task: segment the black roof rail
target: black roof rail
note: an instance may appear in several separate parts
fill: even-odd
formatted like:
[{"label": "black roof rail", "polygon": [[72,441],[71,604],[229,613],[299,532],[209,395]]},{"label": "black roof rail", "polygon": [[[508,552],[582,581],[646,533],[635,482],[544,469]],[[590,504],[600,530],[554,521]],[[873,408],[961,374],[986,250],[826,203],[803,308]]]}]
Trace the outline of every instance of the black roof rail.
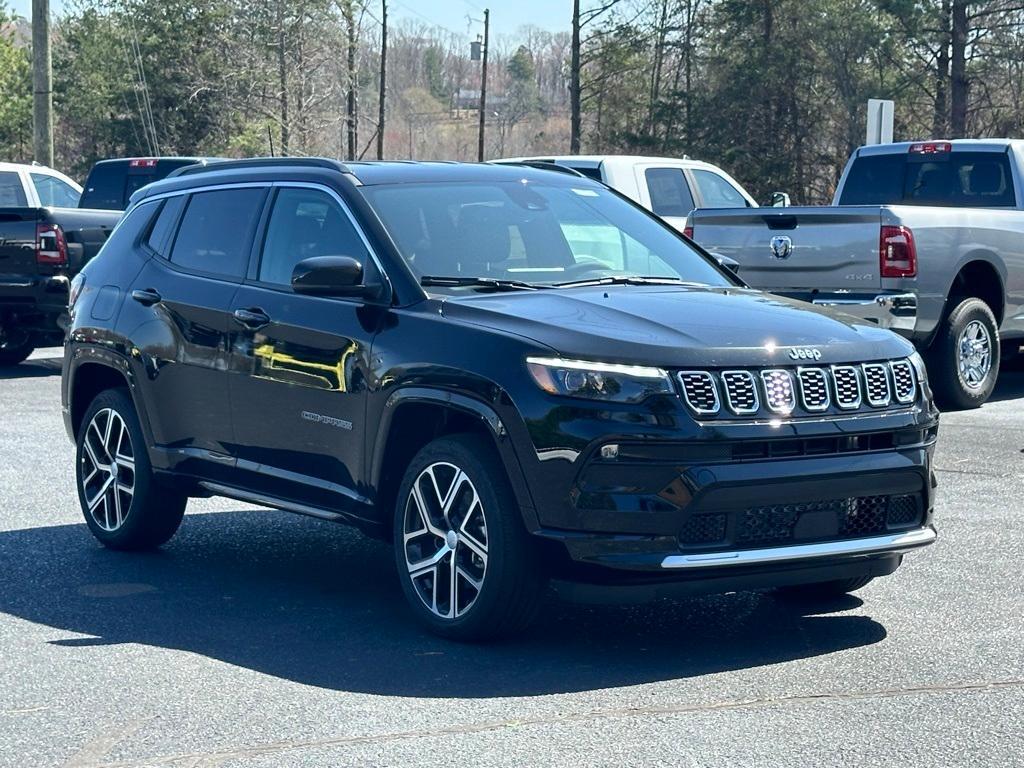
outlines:
[{"label": "black roof rail", "polygon": [[171,172],[167,178],[198,174],[216,170],[228,170],[283,166],[321,168],[347,173],[351,172],[345,164],[337,160],[313,157],[306,158],[284,157],[262,157],[234,160],[230,159],[224,160],[217,159],[198,163],[180,168]]},{"label": "black roof rail", "polygon": [[489,164],[503,165],[508,166],[523,166],[537,169],[554,171],[593,181],[584,174],[573,168],[557,164],[553,161],[543,160],[523,160],[521,161],[489,161]]}]

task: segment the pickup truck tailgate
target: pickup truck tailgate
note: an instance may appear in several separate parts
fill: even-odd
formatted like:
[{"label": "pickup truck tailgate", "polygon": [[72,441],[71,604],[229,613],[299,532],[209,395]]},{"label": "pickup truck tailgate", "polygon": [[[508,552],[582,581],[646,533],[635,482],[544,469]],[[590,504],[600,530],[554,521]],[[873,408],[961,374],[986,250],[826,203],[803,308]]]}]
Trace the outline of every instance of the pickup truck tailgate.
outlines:
[{"label": "pickup truck tailgate", "polygon": [[36,259],[37,213],[35,209],[25,208],[0,208],[0,289],[4,286],[19,288],[25,285],[31,285],[37,271]]},{"label": "pickup truck tailgate", "polygon": [[800,207],[749,209],[699,209],[692,212],[693,239],[710,252],[730,257],[740,263],[740,274],[750,285],[772,291],[830,290],[842,289],[852,291],[873,290],[881,288],[879,266],[879,239],[882,210],[877,206],[851,207]]}]

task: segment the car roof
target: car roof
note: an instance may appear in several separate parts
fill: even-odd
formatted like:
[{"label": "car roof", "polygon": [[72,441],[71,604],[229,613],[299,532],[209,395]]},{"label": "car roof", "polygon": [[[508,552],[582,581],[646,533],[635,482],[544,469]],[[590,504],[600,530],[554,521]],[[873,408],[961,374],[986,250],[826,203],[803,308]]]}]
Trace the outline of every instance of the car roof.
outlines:
[{"label": "car roof", "polygon": [[142,160],[155,160],[159,162],[163,162],[167,161],[174,162],[197,163],[209,160],[211,158],[203,157],[181,156],[171,156],[141,157],[131,157],[109,158],[97,161],[94,166],[100,166],[122,164]]},{"label": "car roof", "polygon": [[540,181],[551,185],[601,187],[597,183],[581,177],[529,166],[437,161],[364,161],[344,162],[327,158],[252,158],[241,160],[223,160],[189,166],[174,171],[167,178],[143,187],[132,196],[132,202],[166,192],[224,183],[284,180],[325,180],[335,173],[345,175],[358,187],[398,183],[437,182]]},{"label": "car roof", "polygon": [[943,139],[899,142],[894,143],[860,146],[857,151],[857,156],[861,156],[908,153],[911,146],[921,144],[947,143],[951,145],[951,151],[1003,151],[1012,146],[1024,147],[1024,140],[1004,138],[990,138],[988,139],[959,139],[947,140]]}]

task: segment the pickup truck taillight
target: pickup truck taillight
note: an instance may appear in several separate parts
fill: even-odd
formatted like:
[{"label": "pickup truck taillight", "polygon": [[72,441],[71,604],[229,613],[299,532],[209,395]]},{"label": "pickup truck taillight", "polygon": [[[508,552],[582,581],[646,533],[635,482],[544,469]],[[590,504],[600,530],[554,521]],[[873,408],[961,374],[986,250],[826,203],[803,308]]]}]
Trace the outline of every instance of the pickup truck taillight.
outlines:
[{"label": "pickup truck taillight", "polygon": [[917,266],[916,248],[912,231],[903,226],[883,225],[880,231],[879,253],[880,259],[880,276],[884,278],[903,278],[916,276]]},{"label": "pickup truck taillight", "polygon": [[44,264],[54,266],[66,266],[68,262],[67,257],[67,245],[63,232],[59,226],[50,224],[38,224],[37,229],[36,260],[38,264]]},{"label": "pickup truck taillight", "polygon": [[693,226],[685,226],[683,232],[684,236],[692,240],[693,238],[694,230]]}]

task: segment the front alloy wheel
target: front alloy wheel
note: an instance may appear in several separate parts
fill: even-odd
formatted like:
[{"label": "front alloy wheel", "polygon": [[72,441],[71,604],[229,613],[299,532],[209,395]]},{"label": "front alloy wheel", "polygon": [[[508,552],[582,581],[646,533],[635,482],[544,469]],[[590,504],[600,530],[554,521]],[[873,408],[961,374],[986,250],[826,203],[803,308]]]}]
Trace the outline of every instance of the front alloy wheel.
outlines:
[{"label": "front alloy wheel", "polygon": [[477,490],[464,471],[449,462],[435,462],[422,470],[413,483],[406,501],[403,531],[403,547],[407,570],[416,592],[425,607],[438,617],[448,619],[460,617],[470,609],[479,597],[487,572],[487,529],[486,516]]},{"label": "front alloy wheel", "polygon": [[396,500],[394,515],[395,559],[403,592],[416,618],[437,635],[459,640],[480,640],[511,634],[525,628],[535,616],[546,579],[537,546],[525,527],[503,464],[491,440],[482,435],[460,434],[438,438],[421,449],[407,466]]}]

